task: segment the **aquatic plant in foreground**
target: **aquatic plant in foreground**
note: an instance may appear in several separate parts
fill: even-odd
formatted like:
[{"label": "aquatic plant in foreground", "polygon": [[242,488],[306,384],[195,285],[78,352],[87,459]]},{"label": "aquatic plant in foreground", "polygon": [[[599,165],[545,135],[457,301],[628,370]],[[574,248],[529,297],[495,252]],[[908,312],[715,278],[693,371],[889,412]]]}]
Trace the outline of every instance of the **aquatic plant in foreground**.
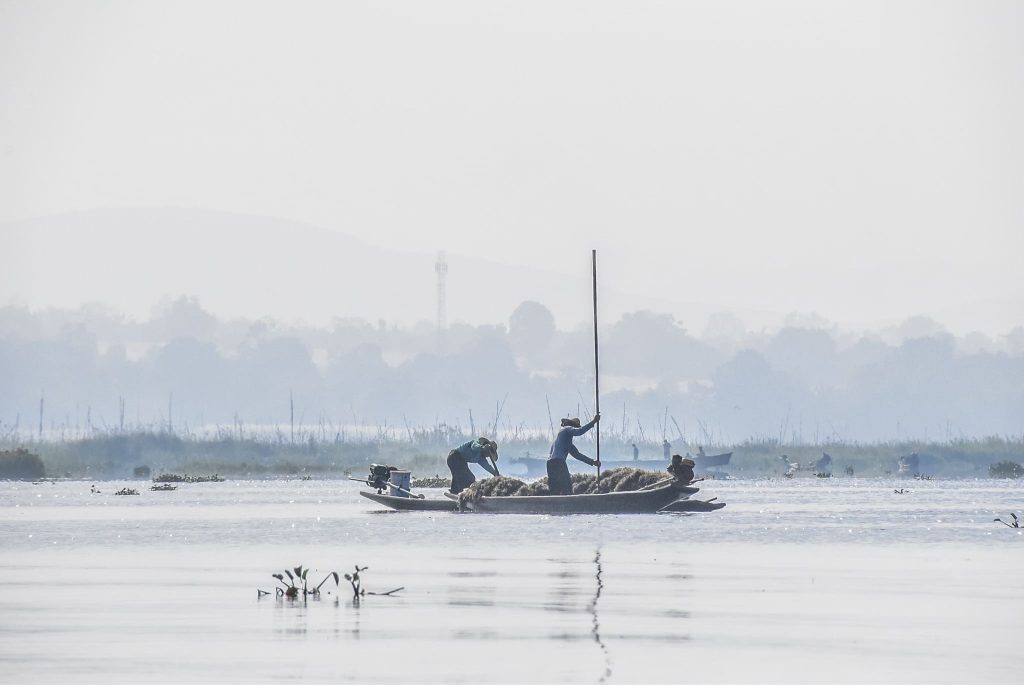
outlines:
[{"label": "aquatic plant in foreground", "polygon": [[[335,581],[336,587],[340,586],[340,574],[336,571],[330,571],[319,584],[310,589],[308,583],[308,574],[310,570],[299,565],[290,570],[285,568],[284,573],[272,573],[272,577],[278,580],[280,586],[275,588],[275,593],[278,598],[297,599],[301,595],[304,599],[310,596],[316,597],[320,596],[320,589],[332,577]],[[367,595],[390,596],[399,591],[404,589],[404,586],[385,592],[368,592],[362,588],[360,573],[366,571],[369,567],[361,567],[356,563],[353,573],[344,574],[345,579],[350,582],[353,590],[353,601],[358,602],[360,598]],[[272,593],[268,591],[258,589],[258,598]]]},{"label": "aquatic plant in foreground", "polygon": [[1000,518],[993,519],[994,522],[998,522],[1008,527],[1013,528],[1020,528],[1020,522],[1018,516],[1013,512],[1010,513],[1013,519],[1013,524],[1001,520]]},{"label": "aquatic plant in foreground", "polygon": [[[300,565],[291,570],[285,569],[284,574],[278,573],[270,574],[280,582],[281,587],[275,587],[276,596],[296,599],[301,591],[303,597],[320,596],[320,588],[333,576],[337,587],[340,583],[339,574],[335,571],[329,572],[320,583],[310,590],[308,584],[308,574],[310,570]],[[258,590],[258,597],[270,594],[268,591]],[[283,578],[288,575],[288,582]],[[301,582],[301,588],[296,582]]]}]

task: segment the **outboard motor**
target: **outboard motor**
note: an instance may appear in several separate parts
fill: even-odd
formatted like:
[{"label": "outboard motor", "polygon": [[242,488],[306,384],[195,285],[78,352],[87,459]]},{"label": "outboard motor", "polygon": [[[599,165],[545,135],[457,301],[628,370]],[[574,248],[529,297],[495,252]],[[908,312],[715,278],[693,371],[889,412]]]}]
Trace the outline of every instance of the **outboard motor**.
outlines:
[{"label": "outboard motor", "polygon": [[371,464],[369,476],[366,481],[367,485],[376,489],[378,494],[380,494],[389,487],[389,481],[391,472],[398,469],[396,467],[387,465],[375,464]]}]

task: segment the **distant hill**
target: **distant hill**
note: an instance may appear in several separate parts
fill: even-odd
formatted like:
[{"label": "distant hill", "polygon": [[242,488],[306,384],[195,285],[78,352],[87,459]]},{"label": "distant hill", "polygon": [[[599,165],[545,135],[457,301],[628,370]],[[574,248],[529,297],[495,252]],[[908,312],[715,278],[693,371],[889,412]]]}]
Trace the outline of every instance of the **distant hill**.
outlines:
[{"label": "distant hill", "polygon": [[[0,225],[0,304],[22,304],[34,307],[78,305],[95,301],[135,316],[143,316],[164,296],[197,295],[204,308],[221,317],[242,316],[325,322],[334,317],[355,317],[392,322],[433,321],[436,315],[435,254],[382,250],[343,233],[279,219],[208,210],[161,208],[85,211]],[[525,300],[538,300],[551,309],[560,325],[589,321],[591,290],[588,269],[572,275],[550,272],[460,256],[457,245],[438,245],[447,251],[449,264],[447,298],[449,321],[504,324],[515,307]],[[631,295],[628,284],[602,282],[602,318],[610,322],[624,311],[647,309],[673,314],[701,326],[710,312],[708,307]],[[589,248],[581,245],[578,262],[586,267]]]}]

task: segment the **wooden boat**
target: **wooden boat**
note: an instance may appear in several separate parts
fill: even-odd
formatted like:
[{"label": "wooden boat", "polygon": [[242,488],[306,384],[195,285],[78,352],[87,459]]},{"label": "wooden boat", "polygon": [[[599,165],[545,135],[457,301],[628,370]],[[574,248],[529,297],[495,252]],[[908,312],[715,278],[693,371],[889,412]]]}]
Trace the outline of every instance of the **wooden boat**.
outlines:
[{"label": "wooden boat", "polygon": [[405,511],[446,511],[451,512],[458,511],[457,502],[447,499],[437,499],[433,498],[425,499],[387,495],[374,492],[360,491],[360,495],[368,499],[396,510]]},{"label": "wooden boat", "polygon": [[[642,490],[593,494],[485,497],[472,500],[468,505],[474,512],[529,514],[601,514],[654,513],[681,497],[685,497],[698,492],[699,488],[679,485],[670,482],[659,487]],[[457,497],[446,493],[451,498]]]},{"label": "wooden boat", "polygon": [[694,457],[695,465],[695,470],[700,471],[705,469],[728,465],[731,459],[733,452],[711,455],[699,455]]}]

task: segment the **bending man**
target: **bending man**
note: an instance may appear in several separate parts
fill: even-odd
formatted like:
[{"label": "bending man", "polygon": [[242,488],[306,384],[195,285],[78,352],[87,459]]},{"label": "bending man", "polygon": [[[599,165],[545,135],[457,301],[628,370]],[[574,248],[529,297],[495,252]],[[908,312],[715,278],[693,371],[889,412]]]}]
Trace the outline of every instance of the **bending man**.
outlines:
[{"label": "bending man", "polygon": [[451,472],[452,477],[451,492],[457,494],[477,480],[467,465],[474,462],[495,476],[500,476],[496,466],[497,454],[497,444],[483,437],[473,440],[469,441],[452,450],[447,457],[447,464]]},{"label": "bending man", "polygon": [[671,463],[666,470],[682,485],[688,485],[694,480],[695,476],[694,472],[695,462],[689,455],[685,458],[677,454],[672,456]]},{"label": "bending man", "polygon": [[579,418],[561,419],[561,427],[551,447],[549,458],[546,463],[548,476],[549,490],[552,495],[565,495],[572,494],[572,486],[566,460],[569,455],[587,464],[600,467],[600,461],[596,461],[580,453],[573,443],[573,438],[585,434],[598,422],[600,417],[598,412],[592,421],[581,427]]}]

